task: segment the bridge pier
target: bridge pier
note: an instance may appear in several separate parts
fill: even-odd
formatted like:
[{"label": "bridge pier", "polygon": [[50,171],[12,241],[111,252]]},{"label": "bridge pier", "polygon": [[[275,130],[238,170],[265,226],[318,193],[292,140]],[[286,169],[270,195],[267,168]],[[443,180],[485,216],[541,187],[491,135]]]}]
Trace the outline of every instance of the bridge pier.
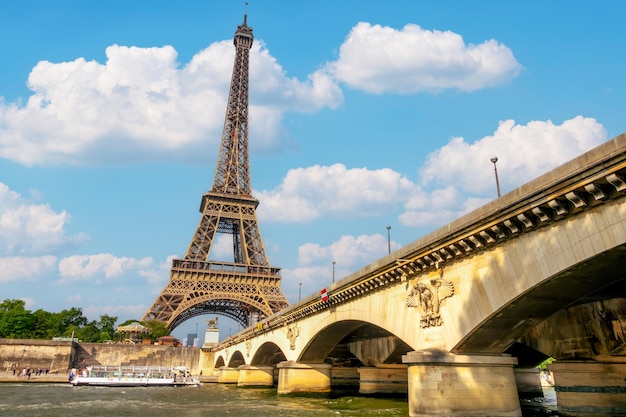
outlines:
[{"label": "bridge pier", "polygon": [[214,368],[213,363],[214,365],[214,353],[209,349],[202,348],[200,351],[198,368],[206,378],[213,374]]},{"label": "bridge pier", "polygon": [[607,362],[575,361],[558,361],[549,365],[554,377],[558,409],[560,414],[571,416],[596,416],[600,415],[621,416],[626,416],[626,362],[612,363]]},{"label": "bridge pier", "polygon": [[263,366],[241,365],[238,368],[238,387],[274,387],[274,367],[270,366]]},{"label": "bridge pier", "polygon": [[379,393],[388,394],[407,394],[408,391],[407,366],[402,364],[396,365],[381,365],[374,367],[365,367],[357,369],[360,375],[360,385],[359,392],[362,394],[375,394]]},{"label": "bridge pier", "polygon": [[349,367],[333,366],[331,373],[331,385],[333,389],[355,390],[355,391],[359,389],[359,381],[360,377],[358,369],[355,367]]},{"label": "bridge pier", "polygon": [[219,368],[218,377],[218,383],[229,384],[237,384],[239,377],[239,370],[229,367],[224,366]]},{"label": "bridge pier", "polygon": [[403,362],[408,364],[408,400],[410,417],[462,416],[521,417],[521,412],[514,371],[518,359],[505,355],[454,355],[445,351],[415,351],[403,356]]},{"label": "bridge pier", "polygon": [[514,370],[518,394],[520,398],[530,398],[543,397],[543,391],[541,383],[540,369],[535,367],[533,368],[515,368]]},{"label": "bridge pier", "polygon": [[329,393],[331,390],[331,373],[332,365],[322,363],[320,364],[306,364],[293,361],[282,361],[276,366],[279,368],[277,394],[306,393]]}]

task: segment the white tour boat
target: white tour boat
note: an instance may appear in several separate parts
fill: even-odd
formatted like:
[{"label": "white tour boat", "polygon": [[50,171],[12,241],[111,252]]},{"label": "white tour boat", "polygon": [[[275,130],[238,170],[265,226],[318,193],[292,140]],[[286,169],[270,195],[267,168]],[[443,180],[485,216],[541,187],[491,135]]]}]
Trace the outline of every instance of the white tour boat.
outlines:
[{"label": "white tour boat", "polygon": [[70,377],[70,382],[75,386],[102,386],[121,387],[156,386],[196,386],[201,385],[197,377],[191,376],[185,367],[175,367],[171,368],[161,367],[133,366],[91,366],[78,370],[72,370]]}]

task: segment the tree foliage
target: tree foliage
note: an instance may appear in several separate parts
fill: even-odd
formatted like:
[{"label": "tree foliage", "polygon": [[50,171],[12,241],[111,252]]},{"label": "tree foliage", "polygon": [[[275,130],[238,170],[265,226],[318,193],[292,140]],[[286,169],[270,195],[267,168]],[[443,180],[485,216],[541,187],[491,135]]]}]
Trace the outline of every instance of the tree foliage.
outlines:
[{"label": "tree foliage", "polygon": [[141,323],[151,330],[151,339],[157,339],[163,336],[169,335],[171,333],[167,327],[165,322],[154,320],[149,320]]},{"label": "tree foliage", "polygon": [[[0,303],[0,338],[27,339],[51,339],[55,337],[73,337],[86,342],[102,342],[116,339],[121,336],[117,334],[115,325],[117,317],[105,315],[100,316],[99,320],[89,321],[83,314],[82,309],[74,307],[57,313],[49,312],[40,309],[33,312],[26,309],[24,300],[16,299],[7,299]],[[151,329],[153,334],[145,336],[153,339],[170,334],[164,322],[149,321],[144,324]],[[137,320],[130,320],[126,323],[136,321]]]}]

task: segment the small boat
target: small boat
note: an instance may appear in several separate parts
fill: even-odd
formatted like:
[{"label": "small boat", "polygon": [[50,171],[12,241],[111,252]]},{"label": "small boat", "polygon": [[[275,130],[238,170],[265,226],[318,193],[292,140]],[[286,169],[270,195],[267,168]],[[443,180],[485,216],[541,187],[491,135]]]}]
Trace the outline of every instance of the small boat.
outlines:
[{"label": "small boat", "polygon": [[198,378],[191,375],[185,367],[174,367],[170,368],[160,367],[134,366],[91,366],[77,370],[72,370],[70,377],[70,383],[76,386],[100,386],[123,387],[168,386],[197,386],[201,385]]}]

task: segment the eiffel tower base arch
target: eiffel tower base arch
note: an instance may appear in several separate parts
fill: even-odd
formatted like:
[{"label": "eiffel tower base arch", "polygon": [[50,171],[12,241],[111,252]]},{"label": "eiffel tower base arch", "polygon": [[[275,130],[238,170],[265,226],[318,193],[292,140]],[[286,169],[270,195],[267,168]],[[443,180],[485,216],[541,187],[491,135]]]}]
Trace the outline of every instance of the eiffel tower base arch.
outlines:
[{"label": "eiffel tower base arch", "polygon": [[211,261],[204,262],[198,261],[174,260],[169,282],[143,320],[155,320],[165,322],[168,328],[172,330],[187,320],[200,315],[209,314],[218,314],[231,318],[244,328],[253,325],[288,305],[279,286],[279,268],[253,266]]}]

